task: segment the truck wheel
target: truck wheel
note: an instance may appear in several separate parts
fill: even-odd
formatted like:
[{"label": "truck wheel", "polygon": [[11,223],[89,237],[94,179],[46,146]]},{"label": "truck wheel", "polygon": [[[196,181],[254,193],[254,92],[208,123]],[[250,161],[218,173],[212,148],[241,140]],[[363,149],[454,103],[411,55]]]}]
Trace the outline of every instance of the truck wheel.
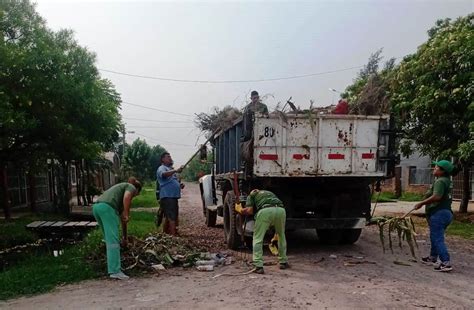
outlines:
[{"label": "truck wheel", "polygon": [[231,249],[236,250],[240,247],[241,243],[240,237],[237,232],[236,225],[236,213],[234,209],[235,196],[233,192],[228,191],[225,197],[223,210],[224,212],[224,234],[227,246]]},{"label": "truck wheel", "polygon": [[217,213],[217,211],[213,211],[206,208],[206,226],[209,227],[215,227],[216,223]]},{"label": "truck wheel", "polygon": [[358,241],[359,238],[361,234],[362,229],[344,229],[342,233],[342,236],[341,243],[346,244],[353,244]]},{"label": "truck wheel", "polygon": [[317,232],[318,238],[321,244],[330,245],[335,245],[339,244],[342,238],[342,230],[338,229],[317,229]]}]

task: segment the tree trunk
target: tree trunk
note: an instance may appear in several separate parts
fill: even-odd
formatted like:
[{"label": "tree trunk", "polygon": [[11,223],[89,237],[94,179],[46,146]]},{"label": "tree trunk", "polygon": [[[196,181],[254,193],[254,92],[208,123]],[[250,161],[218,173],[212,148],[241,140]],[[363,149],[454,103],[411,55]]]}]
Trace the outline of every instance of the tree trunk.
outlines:
[{"label": "tree trunk", "polygon": [[4,215],[6,220],[10,220],[11,218],[11,205],[9,197],[8,188],[8,180],[7,169],[6,165],[2,164],[0,166],[0,182],[2,194],[2,203],[4,211]]},{"label": "tree trunk", "polygon": [[70,203],[69,205],[70,198],[69,175],[69,163],[66,161],[61,161],[61,169],[58,190],[59,188],[59,206],[60,212],[67,216],[70,214]]},{"label": "tree trunk", "polygon": [[459,210],[460,213],[467,213],[470,195],[470,165],[465,165],[463,169],[463,183],[462,188],[463,190],[462,197]]},{"label": "tree trunk", "polygon": [[28,176],[28,184],[29,188],[28,191],[28,195],[30,203],[30,209],[32,213],[36,212],[36,185],[34,173],[31,171],[29,171]]}]

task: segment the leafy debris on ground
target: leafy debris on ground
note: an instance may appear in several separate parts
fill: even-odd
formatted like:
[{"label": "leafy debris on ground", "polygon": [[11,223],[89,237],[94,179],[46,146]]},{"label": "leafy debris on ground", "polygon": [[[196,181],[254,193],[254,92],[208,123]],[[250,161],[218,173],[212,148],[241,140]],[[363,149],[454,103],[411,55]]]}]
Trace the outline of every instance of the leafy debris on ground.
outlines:
[{"label": "leafy debris on ground", "polygon": [[[169,235],[162,233],[153,233],[144,239],[140,239],[133,236],[129,236],[127,246],[121,250],[122,267],[125,270],[150,271],[157,271],[172,267],[191,267],[195,265],[198,260],[207,259],[214,259],[217,264],[224,264],[226,256],[226,254],[211,254],[207,252],[203,252],[205,249],[184,238]],[[88,257],[91,262],[105,264],[106,258],[105,244],[104,244]]]},{"label": "leafy debris on ground", "polygon": [[382,247],[385,254],[385,241],[386,237],[385,230],[388,232],[388,236],[389,247],[393,255],[393,249],[392,236],[395,232],[398,237],[398,244],[401,250],[402,248],[402,242],[405,241],[408,245],[411,253],[414,258],[416,258],[415,251],[415,247],[418,248],[416,240],[416,235],[415,226],[413,220],[409,217],[400,217],[381,216],[377,217],[372,217],[369,222],[369,224],[376,224],[379,228],[379,234]]}]

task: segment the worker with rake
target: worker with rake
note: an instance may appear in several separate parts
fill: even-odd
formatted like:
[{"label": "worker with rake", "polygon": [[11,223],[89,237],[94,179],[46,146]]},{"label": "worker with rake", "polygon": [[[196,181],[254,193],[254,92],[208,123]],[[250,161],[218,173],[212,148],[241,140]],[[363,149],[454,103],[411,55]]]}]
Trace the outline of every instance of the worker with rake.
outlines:
[{"label": "worker with rake", "polygon": [[108,273],[111,278],[122,280],[128,279],[128,276],[123,273],[121,269],[120,249],[119,228],[119,215],[121,218],[122,228],[124,233],[123,237],[126,244],[126,228],[129,220],[130,208],[132,199],[140,193],[142,187],[140,182],[133,177],[126,182],[117,184],[108,189],[98,198],[97,203],[93,205],[92,212],[102,231],[106,244],[107,263]]},{"label": "worker with rake", "polygon": [[452,199],[451,194],[452,184],[450,176],[454,168],[453,164],[447,160],[441,160],[437,162],[432,162],[435,166],[433,173],[436,179],[430,189],[427,193],[424,200],[415,205],[414,209],[420,209],[424,204],[427,219],[429,224],[431,247],[430,255],[422,258],[422,262],[426,264],[436,264],[439,258],[441,262],[435,267],[435,271],[448,272],[452,270],[449,254],[444,240],[445,230],[452,221],[453,215],[451,208]]},{"label": "worker with rake", "polygon": [[286,212],[280,199],[270,191],[253,189],[247,198],[246,203],[246,207],[242,208],[240,204],[236,204],[235,211],[243,215],[254,215],[255,221],[255,226],[253,236],[253,263],[255,267],[255,273],[264,274],[263,249],[263,242],[266,232],[270,227],[274,227],[275,231],[278,236],[278,256],[280,269],[284,269],[289,268],[288,259],[286,253],[287,247],[285,235]]}]

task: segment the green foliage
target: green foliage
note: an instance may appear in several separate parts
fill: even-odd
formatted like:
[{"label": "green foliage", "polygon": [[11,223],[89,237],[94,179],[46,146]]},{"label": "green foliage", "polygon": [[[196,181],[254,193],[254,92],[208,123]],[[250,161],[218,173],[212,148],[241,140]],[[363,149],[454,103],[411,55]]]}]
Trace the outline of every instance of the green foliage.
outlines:
[{"label": "green foliage", "polygon": [[163,153],[167,152],[165,148],[159,145],[155,145],[155,146],[151,148],[151,151],[150,156],[148,161],[151,168],[148,176],[150,180],[156,180],[156,172],[158,168],[161,164],[161,160],[160,158]]},{"label": "green foliage", "polygon": [[124,169],[128,171],[128,174],[134,175],[141,181],[146,182],[144,181],[156,180],[156,171],[160,164],[160,157],[162,153],[166,152],[166,149],[159,145],[155,145],[154,147],[150,147],[145,141],[138,138],[129,146],[125,149],[124,164]]},{"label": "green foliage", "polygon": [[148,164],[151,153],[151,149],[149,145],[145,141],[138,138],[132,144],[125,152],[124,159],[124,163],[125,167],[131,171],[139,180],[144,180],[148,176],[150,172],[150,168]]},{"label": "green foliage", "polygon": [[7,221],[5,220],[0,220],[0,249],[11,247],[22,244],[34,242],[36,239],[36,235],[26,229],[25,226],[31,222],[40,220],[44,221],[48,221],[59,220],[63,219],[64,217],[58,215],[50,214],[39,214],[35,215],[30,215]]},{"label": "green foliage", "polygon": [[213,162],[212,152],[208,152],[207,160],[203,162],[200,158],[199,155],[195,156],[189,164],[183,171],[180,176],[187,181],[196,181],[202,176],[211,173],[212,162]]},{"label": "green foliage", "polygon": [[21,295],[27,295],[47,292],[58,285],[65,283],[72,283],[95,277],[98,275],[82,258],[76,246],[65,249],[63,256],[55,257],[50,254],[48,255],[32,256],[21,263],[4,272],[0,273],[0,299],[6,299],[15,297]]},{"label": "green foliage", "polygon": [[156,198],[156,187],[155,183],[150,183],[152,184],[146,184],[142,189],[141,194],[136,197],[132,200],[132,204],[131,207],[134,208],[152,208],[160,206]]},{"label": "green foliage", "polygon": [[[90,265],[86,258],[95,252],[103,249],[102,234],[98,228],[90,233],[81,243],[66,248],[63,255],[56,257],[50,254],[45,253],[37,255],[30,255],[22,260],[20,264],[15,265],[5,271],[0,272],[0,300],[8,299],[24,295],[28,295],[42,293],[49,291],[62,284],[78,282],[83,280],[95,278],[105,275],[106,268],[105,261],[103,265]],[[141,238],[156,230],[153,213],[143,212],[132,212],[128,228],[129,235]],[[25,227],[23,224],[31,221],[32,217],[28,216],[15,220],[15,228],[13,232]],[[7,232],[4,227],[4,222],[0,227],[3,237],[3,232]]]},{"label": "green foliage", "polygon": [[378,193],[374,193],[372,196],[372,202],[374,202],[378,201],[378,203],[383,203],[401,201],[409,201],[407,202],[414,201],[412,202],[424,200],[423,199],[424,195],[422,194],[407,192],[403,192],[401,196],[397,197],[394,192],[381,192],[380,195]]},{"label": "green foliage", "polygon": [[448,226],[447,230],[447,234],[450,235],[458,236],[463,238],[468,239],[474,240],[474,223],[468,222],[463,222],[455,220]]},{"label": "green foliage", "polygon": [[452,156],[463,159],[465,165],[470,166],[473,161],[473,132],[474,112],[473,103],[474,81],[473,77],[474,53],[474,13],[453,21],[448,20],[438,21],[435,27],[428,31],[430,36],[427,42],[421,45],[415,54],[405,57],[395,72],[391,87],[392,93],[393,109],[399,117],[399,125],[404,134],[404,140],[402,146],[402,151],[406,156],[413,152],[412,145],[416,144],[421,153],[429,155],[433,158],[448,158]]},{"label": "green foliage", "polygon": [[398,199],[401,201],[406,201],[411,202],[422,201],[424,197],[424,195],[422,194],[407,192],[403,192],[400,198]]},{"label": "green foliage", "polygon": [[27,161],[33,165],[37,162],[44,162],[45,157],[54,157],[66,160],[81,158],[94,159],[104,150],[108,150],[118,138],[120,97],[109,81],[101,79],[95,66],[95,55],[77,44],[70,30],[52,31],[46,27],[44,20],[36,13],[35,8],[28,0],[18,1],[7,0],[0,2],[0,30],[2,37],[0,45],[0,159],[16,162]]},{"label": "green foliage", "polygon": [[396,202],[397,198],[395,194],[391,192],[380,192],[380,194],[378,193],[374,193],[372,196],[371,201],[375,203],[376,202],[381,203],[392,202]]},{"label": "green foliage", "polygon": [[130,221],[128,227],[128,232],[130,236],[134,236],[140,238],[146,237],[149,233],[158,231],[155,223],[155,212],[147,212],[131,211]]}]

